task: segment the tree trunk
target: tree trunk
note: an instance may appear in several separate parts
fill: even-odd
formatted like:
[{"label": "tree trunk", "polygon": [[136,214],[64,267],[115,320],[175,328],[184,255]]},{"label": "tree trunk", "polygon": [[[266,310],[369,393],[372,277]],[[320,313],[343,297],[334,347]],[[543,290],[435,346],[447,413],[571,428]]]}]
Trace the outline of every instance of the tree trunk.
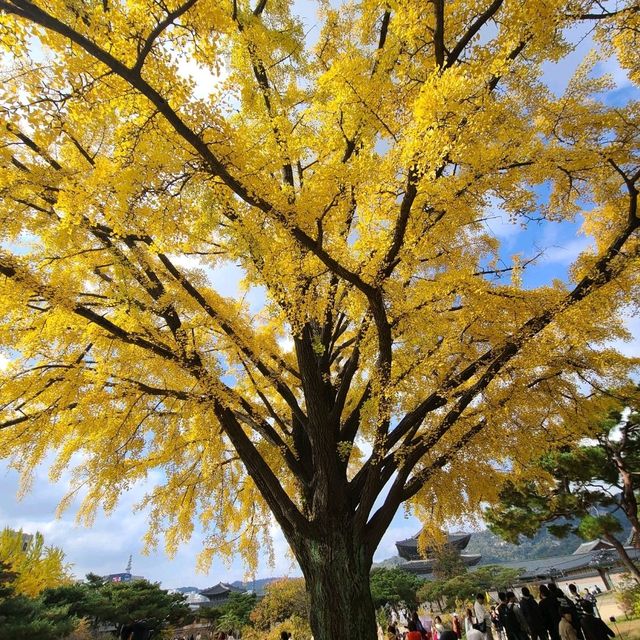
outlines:
[{"label": "tree trunk", "polygon": [[635,492],[633,477],[626,467],[624,459],[620,456],[616,456],[614,461],[619,471],[623,485],[622,500],[622,507],[628,519],[632,526],[631,544],[636,548],[640,548],[640,522],[638,518],[638,505]]},{"label": "tree trunk", "polygon": [[332,527],[325,530],[321,539],[298,539],[293,546],[304,575],[311,605],[310,622],[314,640],[336,640],[346,638],[350,640],[377,640],[377,629],[374,606],[370,590],[370,572],[372,559],[362,543],[355,543],[349,526],[342,529]]},{"label": "tree trunk", "polygon": [[603,568],[598,568],[597,570],[603,582],[606,591],[613,589],[613,584],[610,579],[607,570]]},{"label": "tree trunk", "polygon": [[605,534],[604,536],[605,540],[614,546],[623,564],[635,580],[640,583],[640,571],[628,554],[622,543],[614,536],[610,534]]}]

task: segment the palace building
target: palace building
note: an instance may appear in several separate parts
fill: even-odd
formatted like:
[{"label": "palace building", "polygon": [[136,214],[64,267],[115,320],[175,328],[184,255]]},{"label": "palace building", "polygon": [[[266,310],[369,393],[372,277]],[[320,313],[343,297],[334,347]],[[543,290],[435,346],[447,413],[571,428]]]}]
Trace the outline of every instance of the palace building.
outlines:
[{"label": "palace building", "polygon": [[[422,577],[428,578],[432,576],[435,559],[430,554],[429,548],[424,557],[419,554],[418,547],[418,540],[419,534],[407,539],[396,542],[396,547],[401,558],[406,561],[399,565],[402,569]],[[462,553],[467,546],[471,538],[471,533],[461,533],[448,533],[445,547],[458,553],[460,559],[466,567],[471,567],[477,565],[481,560],[482,556],[478,554],[466,554]]]}]

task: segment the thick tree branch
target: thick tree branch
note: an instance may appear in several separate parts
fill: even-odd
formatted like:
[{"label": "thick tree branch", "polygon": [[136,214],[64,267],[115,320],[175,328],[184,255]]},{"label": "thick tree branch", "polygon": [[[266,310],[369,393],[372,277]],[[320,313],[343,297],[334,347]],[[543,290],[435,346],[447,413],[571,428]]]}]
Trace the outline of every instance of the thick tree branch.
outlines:
[{"label": "thick tree branch", "polygon": [[214,400],[213,405],[216,416],[240,457],[248,472],[263,496],[288,539],[292,539],[296,535],[309,535],[309,522],[301,513],[287,494],[275,475],[254,445],[244,432],[233,411],[223,406],[221,402]]},{"label": "thick tree branch", "polygon": [[433,34],[435,58],[437,67],[441,69],[444,65],[445,59],[445,0],[433,0],[435,23]]},{"label": "thick tree branch", "polygon": [[[251,362],[270,383],[274,385],[280,395],[284,399],[301,422],[305,423],[307,418],[298,403],[293,393],[282,380],[280,375],[261,360],[245,342],[241,339],[233,328],[207,300],[203,294],[187,279],[165,254],[158,253],[158,258],[167,270],[190,296],[221,328],[234,342],[243,355]],[[290,367],[282,361],[278,361],[289,371]]]},{"label": "thick tree branch", "polygon": [[359,399],[347,418],[344,422],[340,432],[339,441],[353,442],[354,441],[360,426],[360,415],[365,403],[370,399],[372,391],[371,388],[371,382],[368,382],[361,394]]},{"label": "thick tree branch", "polygon": [[484,25],[497,13],[503,3],[503,0],[494,0],[485,11],[476,18],[467,31],[460,39],[451,51],[447,57],[446,68],[450,67],[457,62],[467,46]]},{"label": "thick tree branch", "polygon": [[[62,169],[61,165],[36,143],[11,123],[6,123],[6,129],[20,140],[37,155],[44,159],[52,168],[58,171]],[[20,168],[24,167],[23,164]]]},{"label": "thick tree branch", "polygon": [[133,72],[139,74],[141,71],[147,57],[151,51],[157,38],[178,18],[188,11],[192,7],[193,7],[198,0],[188,0],[180,5],[174,10],[169,12],[165,18],[156,25],[149,35],[141,45],[139,51],[137,59],[132,69]]},{"label": "thick tree branch", "polygon": [[[287,149],[286,141],[279,127],[276,123],[271,96],[271,85],[264,62],[259,58],[257,50],[253,42],[247,41],[247,48],[252,69],[259,89],[262,95],[268,117],[272,120],[272,129],[279,148],[284,157],[285,162],[282,168],[284,183],[292,189],[295,187],[293,168],[293,164],[288,154]],[[238,12],[234,9],[233,16],[240,33],[245,34],[244,26],[239,17]],[[261,1],[252,14],[256,17],[260,17],[266,5],[266,0]],[[290,196],[290,202],[293,202],[293,196]]]},{"label": "thick tree branch", "polygon": [[[69,308],[74,314],[102,328],[109,334],[121,341],[144,349],[168,361],[178,363],[180,359],[169,346],[151,341],[139,334],[128,331],[84,305],[71,302]],[[30,274],[23,272],[5,252],[0,252],[0,274],[17,281],[24,282],[24,286],[35,291],[44,298],[50,301],[58,298],[57,294],[48,287],[32,278]]]},{"label": "thick tree branch", "polygon": [[259,0],[253,12],[254,16],[259,17],[261,16],[263,12],[266,7],[268,0]]},{"label": "thick tree branch", "polygon": [[[120,263],[127,266],[132,276],[145,292],[157,303],[165,294],[165,287],[151,267],[135,250],[135,238],[128,236],[121,238],[139,264],[134,264],[126,254],[117,245],[117,239],[111,228],[104,224],[97,224],[90,221],[83,213],[80,217],[85,228],[107,249],[114,254]],[[55,169],[61,172],[63,168],[60,163],[52,158],[28,136],[17,127],[13,125],[7,125],[8,129],[35,153],[46,160]],[[158,315],[163,318],[178,343],[184,348],[179,333],[181,322],[180,318],[173,305],[169,304],[159,311]],[[70,133],[65,132],[71,139],[91,165],[95,165],[93,160]],[[53,209],[47,210],[30,203],[29,205],[57,219],[58,217]],[[56,202],[52,198],[47,200],[52,205]]]},{"label": "thick tree branch", "polygon": [[[521,329],[503,343],[489,350],[457,375],[451,376],[438,392],[434,392],[419,405],[417,410],[407,415],[383,442],[387,451],[405,435],[415,433],[427,413],[445,404],[448,393],[457,386],[469,380],[488,364],[487,369],[470,389],[463,393],[458,402],[449,412],[437,430],[418,443],[406,442],[407,446],[416,445],[411,454],[403,459],[402,466],[398,468],[398,478],[394,484],[404,477],[408,477],[408,472],[427,451],[442,438],[476,396],[492,382],[504,366],[520,352],[522,348],[553,321],[558,315],[587,297],[592,291],[605,285],[615,277],[617,269],[613,264],[624,244],[640,228],[640,220],[637,215],[638,192],[630,188],[629,212],[626,224],[589,272],[559,304],[524,323]],[[383,459],[378,452],[374,465],[369,459],[352,482],[364,483],[363,493],[370,496],[369,502],[361,501],[363,515],[371,505],[371,498],[376,492],[370,486],[374,484],[372,478],[377,480],[377,492],[382,489],[382,479],[376,471],[384,464],[391,464],[392,454]],[[398,487],[395,492],[388,494],[399,499],[403,492]],[[359,474],[366,474],[366,479],[359,478]]]},{"label": "thick tree branch", "polygon": [[471,428],[442,454],[438,456],[426,467],[417,472],[414,477],[407,481],[411,469],[398,474],[383,504],[375,513],[367,523],[365,535],[367,542],[367,546],[371,549],[375,549],[392,520],[400,504],[414,496],[437,471],[445,467],[473,438],[485,428],[486,423],[483,419]]}]

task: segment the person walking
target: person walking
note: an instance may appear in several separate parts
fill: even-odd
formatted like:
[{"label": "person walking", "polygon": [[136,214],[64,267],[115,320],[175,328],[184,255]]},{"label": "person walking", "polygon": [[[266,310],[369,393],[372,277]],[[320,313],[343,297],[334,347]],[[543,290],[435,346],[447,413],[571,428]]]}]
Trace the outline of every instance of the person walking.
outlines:
[{"label": "person walking", "polygon": [[526,586],[521,588],[522,596],[520,603],[520,608],[525,619],[531,636],[531,640],[547,640],[547,636],[539,609],[538,604],[535,599],[531,594],[529,589]]},{"label": "person walking", "polygon": [[[551,583],[548,585],[554,594],[561,610],[564,608],[568,608],[571,612],[572,623],[577,635],[578,640],[585,640],[580,625],[580,612],[576,603],[571,598],[567,597],[561,589],[555,583]],[[577,596],[577,589],[575,585],[569,585],[569,590],[572,591],[572,586]]]},{"label": "person walking", "polygon": [[588,602],[593,606],[593,614],[597,617],[601,617],[598,610],[597,603],[597,599],[595,593],[590,592],[589,588],[585,588],[585,592],[584,599]]},{"label": "person walking", "polygon": [[491,606],[490,612],[490,616],[492,623],[493,628],[495,632],[495,636],[500,640],[506,640],[506,634],[498,611],[495,606]]},{"label": "person walking", "polygon": [[440,616],[435,616],[433,620],[432,629],[432,640],[439,640],[441,636],[445,629],[442,623],[442,620]]},{"label": "person walking", "polygon": [[416,627],[416,630],[420,632],[423,638],[425,638],[427,633],[422,622],[419,617],[417,610],[416,610],[411,614],[411,619],[414,623]]},{"label": "person walking", "polygon": [[550,583],[547,585],[549,590],[557,602],[559,609],[566,608],[571,610],[574,626],[576,629],[577,619],[577,613],[573,601],[565,595],[563,591],[554,583]]},{"label": "person walking", "polygon": [[560,611],[561,617],[559,625],[559,630],[560,640],[578,640],[572,617],[572,611],[570,607],[562,607]]},{"label": "person walking", "polygon": [[405,636],[405,640],[422,640],[422,636],[421,632],[417,630],[415,622],[412,620],[408,620],[407,627],[408,631]]},{"label": "person walking", "polygon": [[570,594],[570,598],[573,602],[574,606],[576,610],[578,620],[581,620],[584,614],[584,604],[588,601],[580,595],[577,588],[575,584],[569,584],[568,586]]},{"label": "person walking", "polygon": [[616,636],[613,630],[600,618],[594,616],[594,610],[593,605],[586,600],[583,604],[583,614],[579,621],[586,640],[607,640]]},{"label": "person walking", "polygon": [[462,627],[458,615],[455,611],[452,616],[452,630],[456,636],[457,640],[461,640],[462,636]]},{"label": "person walking", "polygon": [[501,627],[504,635],[507,640],[511,640],[508,635],[507,628],[507,598],[505,592],[498,592],[498,597],[499,603],[496,609],[498,620]]},{"label": "person walking", "polygon": [[464,626],[465,630],[466,640],[483,640],[484,634],[479,630],[475,627],[474,616],[472,610],[467,607],[464,622]]},{"label": "person walking", "polygon": [[559,624],[561,618],[557,601],[553,596],[547,586],[543,584],[539,586],[540,601],[538,606],[544,629],[548,632],[550,640],[560,640],[559,631]]},{"label": "person walking", "polygon": [[519,606],[514,592],[510,591],[506,593],[507,607],[507,635],[516,640],[529,640],[529,629],[525,618]]},{"label": "person walking", "polygon": [[474,614],[476,622],[476,629],[480,630],[484,635],[484,640],[493,640],[491,628],[491,618],[485,606],[485,594],[479,592],[474,603]]}]

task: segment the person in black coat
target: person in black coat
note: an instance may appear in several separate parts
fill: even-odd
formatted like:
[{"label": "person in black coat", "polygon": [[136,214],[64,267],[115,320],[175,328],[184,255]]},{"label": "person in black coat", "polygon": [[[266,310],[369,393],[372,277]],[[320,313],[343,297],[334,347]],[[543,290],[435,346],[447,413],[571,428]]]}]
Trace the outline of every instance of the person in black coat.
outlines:
[{"label": "person in black coat", "polygon": [[527,587],[521,587],[522,597],[520,600],[520,608],[527,622],[532,640],[547,640],[547,633],[545,629],[539,609],[539,606]]},{"label": "person in black coat", "polygon": [[581,628],[584,634],[586,640],[608,640],[615,637],[615,633],[601,618],[597,618],[593,615],[594,609],[592,604],[587,601],[582,601],[582,609],[583,613],[580,619]]},{"label": "person in black coat", "polygon": [[543,627],[548,634],[551,640],[560,640],[559,635],[559,629],[560,615],[558,602],[553,596],[547,586],[541,584],[539,589],[540,597],[540,601],[538,604],[539,613],[543,623]]}]

